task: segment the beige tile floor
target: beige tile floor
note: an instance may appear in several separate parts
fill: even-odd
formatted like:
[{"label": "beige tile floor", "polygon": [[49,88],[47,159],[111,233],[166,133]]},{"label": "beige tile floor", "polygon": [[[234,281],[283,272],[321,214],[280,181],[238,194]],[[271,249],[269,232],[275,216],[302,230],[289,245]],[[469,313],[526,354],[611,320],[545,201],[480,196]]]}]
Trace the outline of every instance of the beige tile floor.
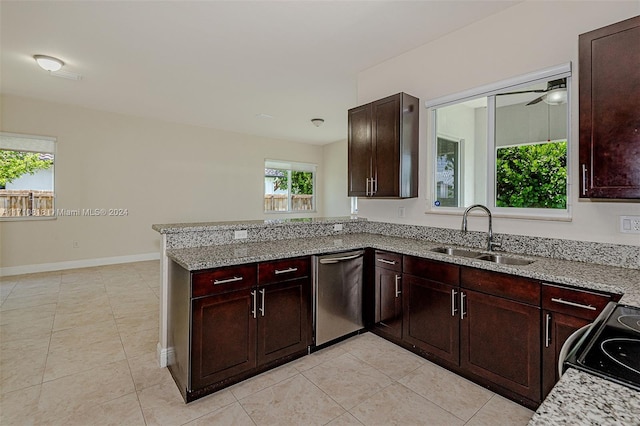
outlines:
[{"label": "beige tile floor", "polygon": [[0,282],[0,421],[1,425],[241,425],[391,425],[526,425],[532,412],[486,390],[369,333],[355,337],[189,404],[185,405],[167,370],[158,368],[155,355],[158,330],[159,264],[146,262],[2,278]]}]

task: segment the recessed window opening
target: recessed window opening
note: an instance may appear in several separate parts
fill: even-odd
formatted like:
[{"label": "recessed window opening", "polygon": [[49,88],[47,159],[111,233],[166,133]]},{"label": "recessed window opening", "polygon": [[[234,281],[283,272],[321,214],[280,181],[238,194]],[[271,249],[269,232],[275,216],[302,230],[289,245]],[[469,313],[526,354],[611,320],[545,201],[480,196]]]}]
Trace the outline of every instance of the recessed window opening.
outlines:
[{"label": "recessed window opening", "polygon": [[56,216],[55,205],[54,171],[56,138],[24,135],[0,132],[0,220],[19,220],[39,218],[51,218]]},{"label": "recessed window opening", "polygon": [[568,181],[570,130],[569,109],[570,63],[471,91],[426,103],[432,112],[432,134],[433,148],[431,196],[432,194],[431,212],[456,212],[474,204],[483,204],[499,214],[524,217],[570,219]]},{"label": "recessed window opening", "polygon": [[312,212],[316,210],[315,191],[316,164],[291,162],[276,160],[265,160],[264,185],[264,211],[267,213],[281,213]]}]

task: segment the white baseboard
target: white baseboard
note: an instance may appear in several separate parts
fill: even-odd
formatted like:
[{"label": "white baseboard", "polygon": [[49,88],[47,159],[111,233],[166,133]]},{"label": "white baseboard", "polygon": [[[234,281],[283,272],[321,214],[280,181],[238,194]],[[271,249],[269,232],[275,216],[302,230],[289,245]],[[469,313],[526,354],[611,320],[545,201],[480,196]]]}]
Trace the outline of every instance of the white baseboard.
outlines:
[{"label": "white baseboard", "polygon": [[6,267],[0,268],[0,276],[8,276],[44,272],[56,271],[81,268],[128,263],[160,259],[160,252],[132,255],[87,259],[61,262],[25,265],[10,267]]},{"label": "white baseboard", "polygon": [[173,363],[174,352],[173,348],[162,348],[159,342],[157,345],[157,357],[159,365],[162,368],[167,367],[172,361]]}]

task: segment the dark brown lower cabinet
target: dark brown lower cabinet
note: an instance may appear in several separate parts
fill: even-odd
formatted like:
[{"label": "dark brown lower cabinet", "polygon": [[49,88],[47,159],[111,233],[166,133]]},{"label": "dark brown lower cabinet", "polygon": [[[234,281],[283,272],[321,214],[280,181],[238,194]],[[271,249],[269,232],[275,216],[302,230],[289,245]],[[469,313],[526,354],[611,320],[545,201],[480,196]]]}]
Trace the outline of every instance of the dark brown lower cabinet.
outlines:
[{"label": "dark brown lower cabinet", "polygon": [[309,312],[310,288],[308,279],[302,278],[293,281],[269,285],[258,289],[259,306],[257,314],[257,364],[265,364],[301,351],[305,351],[310,341]]},{"label": "dark brown lower cabinet", "polygon": [[403,320],[403,294],[402,271],[403,256],[399,254],[379,250],[375,250],[374,255],[374,272],[373,276],[374,282],[373,290],[375,295],[374,300],[374,328],[376,332],[389,339],[398,341],[402,338]]},{"label": "dark brown lower cabinet", "polygon": [[398,338],[402,338],[402,323],[403,319],[402,306],[402,275],[398,272],[378,267],[375,270],[377,310],[376,311],[376,326],[379,330],[392,336]]},{"label": "dark brown lower cabinet", "polygon": [[558,364],[560,351],[567,338],[576,330],[587,324],[591,323],[611,300],[618,301],[620,296],[617,296],[561,286],[543,282],[542,289],[542,306],[543,310],[542,321],[543,330],[542,337],[542,399],[546,397],[559,378],[558,373]]},{"label": "dark brown lower cabinet", "polygon": [[169,357],[168,367],[185,401],[189,402],[307,353],[312,338],[311,302],[310,257],[213,269],[204,271],[189,272],[173,261],[169,266],[170,271],[169,344],[172,352]]},{"label": "dark brown lower cabinet", "polygon": [[546,397],[558,380],[558,359],[562,346],[568,337],[575,331],[585,325],[590,323],[591,321],[582,318],[550,311],[543,311],[543,327],[545,327],[545,332],[543,337],[542,360],[542,400]]},{"label": "dark brown lower cabinet", "polygon": [[192,302],[191,383],[192,389],[198,389],[250,370],[256,367],[256,325],[257,321],[252,314],[253,299],[251,289],[245,289],[228,293],[196,299]]},{"label": "dark brown lower cabinet", "polygon": [[462,369],[535,402],[540,402],[540,307],[466,289],[462,289],[461,297],[460,346],[460,365]]},{"label": "dark brown lower cabinet", "polygon": [[403,341],[412,345],[424,352],[431,354],[443,360],[457,365],[459,361],[459,318],[457,314],[459,288],[427,279],[406,274],[403,276],[404,282],[404,320]]},{"label": "dark brown lower cabinet", "polygon": [[309,297],[310,285],[308,278],[296,280],[195,299],[192,303],[191,382],[191,389],[198,389],[227,379],[294,354],[306,351],[310,341]]},{"label": "dark brown lower cabinet", "polygon": [[424,356],[462,375],[532,408],[538,405],[541,399],[540,388],[541,349],[540,334],[540,282],[485,270],[458,266],[435,261],[405,256],[403,274],[404,305],[402,342]]}]

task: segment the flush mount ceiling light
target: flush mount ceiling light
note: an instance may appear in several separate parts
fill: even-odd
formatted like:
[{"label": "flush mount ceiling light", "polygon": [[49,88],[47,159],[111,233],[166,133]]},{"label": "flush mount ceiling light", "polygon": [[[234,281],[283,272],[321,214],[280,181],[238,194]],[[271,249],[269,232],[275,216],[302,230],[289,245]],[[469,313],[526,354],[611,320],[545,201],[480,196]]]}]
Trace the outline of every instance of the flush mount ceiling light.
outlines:
[{"label": "flush mount ceiling light", "polygon": [[47,71],[54,72],[60,70],[64,64],[63,61],[54,57],[43,55],[34,55],[33,57],[40,67]]},{"label": "flush mount ceiling light", "polygon": [[311,119],[311,121],[316,127],[320,127],[324,122],[324,119],[320,118],[315,118]]}]

